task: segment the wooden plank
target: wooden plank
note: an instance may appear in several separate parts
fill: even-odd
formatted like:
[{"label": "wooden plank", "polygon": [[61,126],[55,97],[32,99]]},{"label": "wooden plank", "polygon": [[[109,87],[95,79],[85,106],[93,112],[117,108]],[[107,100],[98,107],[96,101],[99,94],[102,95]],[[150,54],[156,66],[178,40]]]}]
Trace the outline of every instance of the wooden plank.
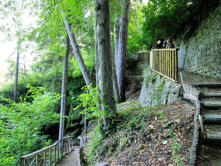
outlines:
[{"label": "wooden plank", "polygon": [[57,149],[55,145],[54,150],[54,155],[55,155],[54,159],[55,163],[57,160],[57,155],[56,150],[57,152],[56,148]]},{"label": "wooden plank", "polygon": [[61,158],[59,157],[60,155],[60,148],[61,144],[60,146],[61,143],[59,141],[57,150],[58,152],[58,160]]},{"label": "wooden plank", "polygon": [[165,76],[166,72],[166,51],[164,51],[164,65],[163,69],[164,71],[163,73]]},{"label": "wooden plank", "polygon": [[52,151],[53,150],[49,149],[49,165],[52,166]]},{"label": "wooden plank", "polygon": [[161,49],[158,53],[158,58],[159,70],[157,71],[161,72]]},{"label": "wooden plank", "polygon": [[170,70],[169,62],[169,58],[170,54],[168,50],[167,53],[167,72],[166,76],[169,77],[170,72],[169,68]]},{"label": "wooden plank", "polygon": [[172,59],[171,63],[172,67],[172,79],[175,79],[175,71],[174,66],[175,68],[175,61],[174,60],[175,56],[174,58],[175,54],[173,50],[172,51],[172,56],[171,61]]},{"label": "wooden plank", "polygon": [[178,49],[176,49],[175,54],[175,80],[179,81],[178,80]]},{"label": "wooden plank", "polygon": [[150,68],[153,68],[153,51],[151,49],[150,54]]},{"label": "wooden plank", "polygon": [[39,166],[39,157],[40,156],[36,155],[36,166]]},{"label": "wooden plank", "polygon": [[46,166],[47,154],[46,149],[43,153],[44,157],[43,164],[44,162],[44,166]]},{"label": "wooden plank", "polygon": [[71,139],[68,139],[69,148],[69,152],[71,152]]},{"label": "wooden plank", "polygon": [[27,159],[24,159],[24,166],[28,166],[28,164]]},{"label": "wooden plank", "polygon": [[165,50],[164,52],[163,50],[161,55],[162,57],[161,61],[162,69],[161,73],[164,73],[164,68],[163,70],[164,64],[164,54]]},{"label": "wooden plank", "polygon": [[171,74],[170,76],[173,80],[174,79],[173,76],[173,63],[172,59],[173,55],[173,50],[170,50],[171,54],[170,60]]}]

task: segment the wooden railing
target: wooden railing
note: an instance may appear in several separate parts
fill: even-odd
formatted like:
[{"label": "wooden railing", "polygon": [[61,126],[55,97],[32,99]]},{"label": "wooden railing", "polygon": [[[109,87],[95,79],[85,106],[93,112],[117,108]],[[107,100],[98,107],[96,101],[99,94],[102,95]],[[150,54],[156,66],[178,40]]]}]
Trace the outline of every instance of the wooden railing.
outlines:
[{"label": "wooden railing", "polygon": [[169,79],[174,81],[178,81],[178,49],[174,48],[175,49],[152,49],[150,53],[150,67],[152,71],[156,72],[161,75]]},{"label": "wooden railing", "polygon": [[56,162],[57,162],[65,155],[73,151],[74,147],[72,144],[70,135],[57,141],[53,144],[45,148],[27,155],[21,157],[21,161],[20,165],[23,166],[30,166],[34,165],[39,166],[54,166]]}]

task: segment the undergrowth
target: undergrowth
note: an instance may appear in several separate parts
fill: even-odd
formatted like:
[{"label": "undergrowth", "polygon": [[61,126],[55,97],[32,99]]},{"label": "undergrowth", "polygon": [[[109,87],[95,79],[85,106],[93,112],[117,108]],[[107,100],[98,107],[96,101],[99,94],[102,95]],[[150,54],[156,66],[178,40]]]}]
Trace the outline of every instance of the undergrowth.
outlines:
[{"label": "undergrowth", "polygon": [[[177,138],[174,132],[179,125],[179,121],[171,121],[166,117],[164,113],[161,109],[161,107],[148,107],[142,108],[139,104],[135,104],[128,108],[118,111],[119,119],[118,123],[116,126],[116,132],[112,132],[109,137],[103,137],[99,132],[99,126],[94,123],[95,127],[89,132],[88,136],[89,140],[87,144],[88,149],[87,156],[87,165],[95,165],[96,161],[104,161],[105,158],[118,158],[120,154],[124,153],[132,158],[139,155],[139,147],[142,151],[144,146],[146,146],[150,143],[155,143],[148,141],[159,139],[159,135],[162,135],[163,130],[168,130],[168,137],[163,139],[161,138],[160,144],[167,145],[169,149],[171,149],[170,153],[171,161],[173,165],[180,166],[184,165],[183,163],[184,157],[180,155],[180,151],[181,147]],[[134,149],[135,145],[138,149]],[[150,138],[150,140],[147,139]]]},{"label": "undergrowth", "polygon": [[117,125],[116,126],[116,133],[112,133],[110,137],[106,139],[106,138],[102,137],[102,134],[99,133],[99,127],[97,124],[93,129],[88,135],[90,140],[88,143],[88,148],[89,150],[87,154],[87,159],[88,165],[94,165],[96,159],[101,157],[114,155],[115,156],[119,154],[125,147],[133,141],[133,135],[137,133],[142,134],[144,131],[146,127],[146,121],[151,119],[151,114],[148,113],[148,107],[143,108],[138,104],[136,104],[136,105],[120,111],[118,113],[119,120]]}]

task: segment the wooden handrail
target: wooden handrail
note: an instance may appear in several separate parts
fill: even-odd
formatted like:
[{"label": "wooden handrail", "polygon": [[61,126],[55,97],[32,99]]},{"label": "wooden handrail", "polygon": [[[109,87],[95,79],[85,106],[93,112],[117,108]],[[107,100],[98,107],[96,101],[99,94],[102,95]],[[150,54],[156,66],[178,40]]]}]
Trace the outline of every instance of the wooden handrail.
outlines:
[{"label": "wooden handrail", "polygon": [[178,81],[178,49],[174,48],[170,49],[152,49],[150,53],[150,66],[151,70],[169,79],[174,81]]},{"label": "wooden handrail", "polygon": [[[43,165],[46,166],[47,161],[49,161],[49,164],[50,166],[58,161],[64,155],[70,153],[74,148],[72,145],[71,141],[71,137],[69,136],[67,136],[57,141],[51,145],[42,149],[26,155],[20,157],[22,163],[23,160],[23,165],[26,166],[30,166],[32,165],[34,161],[32,159],[32,161],[29,165],[28,163],[28,159],[35,157],[35,165],[38,166],[40,163],[40,156],[43,152]],[[49,160],[47,160],[47,153],[48,155]],[[67,141],[67,143],[64,142]],[[46,152],[48,151],[49,153]],[[52,155],[54,154],[54,156]],[[54,150],[54,153],[53,152]],[[53,159],[54,158],[54,161]]]}]

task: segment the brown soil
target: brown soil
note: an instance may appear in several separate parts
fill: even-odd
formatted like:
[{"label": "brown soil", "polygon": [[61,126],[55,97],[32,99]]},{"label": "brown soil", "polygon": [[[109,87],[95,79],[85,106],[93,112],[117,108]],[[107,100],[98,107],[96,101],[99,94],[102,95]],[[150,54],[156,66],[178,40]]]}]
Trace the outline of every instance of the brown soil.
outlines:
[{"label": "brown soil", "polygon": [[[188,165],[189,161],[190,152],[190,148],[192,143],[193,131],[193,119],[195,110],[194,106],[184,102],[179,102],[170,104],[153,109],[148,109],[149,115],[144,120],[145,126],[143,131],[141,132],[137,129],[132,129],[128,130],[130,137],[125,146],[118,151],[116,147],[109,156],[103,152],[97,159],[98,161],[108,162],[112,166],[163,166],[184,165]],[[109,144],[107,147],[110,147],[110,142],[113,138],[117,138],[121,139],[121,135],[125,137],[125,130],[119,130],[110,137],[106,139],[105,144]],[[119,110],[125,109],[126,105],[130,105],[131,107],[131,102],[136,102],[133,100],[127,104],[122,104],[118,107],[118,111]],[[136,117],[139,113],[139,111],[130,112]]]}]

